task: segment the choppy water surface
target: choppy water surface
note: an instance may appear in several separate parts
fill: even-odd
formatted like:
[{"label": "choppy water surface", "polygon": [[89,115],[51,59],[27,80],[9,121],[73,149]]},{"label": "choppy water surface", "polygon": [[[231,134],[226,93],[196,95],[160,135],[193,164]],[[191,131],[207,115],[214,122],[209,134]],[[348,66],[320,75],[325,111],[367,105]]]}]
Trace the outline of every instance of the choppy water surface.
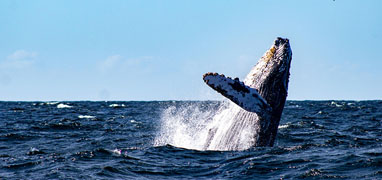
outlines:
[{"label": "choppy water surface", "polygon": [[222,103],[210,101],[204,102],[171,102],[0,102],[0,179],[151,179],[305,179],[382,179],[382,101],[288,101],[283,112],[275,147],[252,148],[242,151],[199,151],[200,139],[204,139],[203,132]]}]

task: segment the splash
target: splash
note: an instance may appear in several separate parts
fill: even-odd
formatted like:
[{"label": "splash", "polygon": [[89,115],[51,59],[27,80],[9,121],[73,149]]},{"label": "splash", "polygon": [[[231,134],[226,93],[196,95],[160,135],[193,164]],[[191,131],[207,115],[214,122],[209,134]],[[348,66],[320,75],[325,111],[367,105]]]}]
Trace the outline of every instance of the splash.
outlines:
[{"label": "splash", "polygon": [[[208,107],[203,107],[199,104],[190,104],[182,107],[172,106],[166,109],[162,112],[160,129],[158,134],[154,141],[154,146],[162,146],[168,144],[178,147],[200,150],[219,150],[223,151],[228,150],[242,150],[250,148],[255,142],[254,137],[255,137],[254,133],[257,133],[256,129],[253,125],[254,123],[249,121],[237,122],[235,114],[240,114],[241,110],[239,106],[224,100],[218,108]],[[210,133],[215,134],[212,137]],[[252,118],[244,118],[248,120]]]},{"label": "splash", "polygon": [[202,149],[207,138],[208,132],[208,126],[213,120],[214,115],[217,113],[216,109],[208,106],[203,108],[199,103],[196,104],[190,104],[183,106],[171,106],[166,109],[162,112],[161,119],[160,131],[156,138],[155,137],[154,146],[160,146],[168,144],[179,147],[190,149],[195,149],[200,150]]}]

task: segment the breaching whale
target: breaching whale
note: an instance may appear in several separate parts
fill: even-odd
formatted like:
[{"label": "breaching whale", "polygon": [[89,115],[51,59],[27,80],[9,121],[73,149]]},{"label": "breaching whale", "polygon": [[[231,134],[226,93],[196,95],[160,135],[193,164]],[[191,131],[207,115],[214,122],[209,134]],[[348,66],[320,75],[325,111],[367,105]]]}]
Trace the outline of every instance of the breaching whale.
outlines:
[{"label": "breaching whale", "polygon": [[[237,150],[241,140],[239,136],[243,136],[238,133],[242,127],[249,124],[255,128],[251,129],[257,132],[252,133],[251,146],[273,146],[277,132],[279,123],[286,99],[290,72],[289,73],[292,56],[292,52],[288,39],[278,37],[274,42],[270,49],[266,52],[248,74],[243,82],[237,78],[233,79],[217,73],[207,73],[202,76],[206,84],[227,98],[240,107],[238,111],[233,111],[228,115],[235,120],[228,128],[229,133],[225,133],[217,139],[215,137],[217,129],[213,128],[209,129],[208,136],[203,149],[214,149]],[[215,148],[210,147],[213,140]]]}]

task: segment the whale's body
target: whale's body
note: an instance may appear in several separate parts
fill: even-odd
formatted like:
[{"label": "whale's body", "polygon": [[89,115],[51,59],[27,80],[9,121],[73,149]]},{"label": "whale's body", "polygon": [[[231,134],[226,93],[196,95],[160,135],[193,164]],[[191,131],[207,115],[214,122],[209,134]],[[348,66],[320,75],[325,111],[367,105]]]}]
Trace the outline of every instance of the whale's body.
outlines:
[{"label": "whale's body", "polygon": [[250,146],[273,146],[277,132],[279,123],[286,99],[289,79],[289,71],[292,58],[292,53],[288,39],[277,38],[271,47],[252,69],[242,83],[238,78],[232,79],[216,73],[208,73],[204,74],[203,79],[209,86],[229,99],[237,105],[229,107],[236,108],[228,113],[229,118],[233,119],[233,123],[228,125],[228,130],[224,133],[220,133],[219,137],[216,136],[217,132],[217,128],[210,128],[204,149],[236,150],[240,149],[240,145],[243,141],[245,134],[241,129],[250,127],[249,129],[254,132],[250,133],[251,135]]}]

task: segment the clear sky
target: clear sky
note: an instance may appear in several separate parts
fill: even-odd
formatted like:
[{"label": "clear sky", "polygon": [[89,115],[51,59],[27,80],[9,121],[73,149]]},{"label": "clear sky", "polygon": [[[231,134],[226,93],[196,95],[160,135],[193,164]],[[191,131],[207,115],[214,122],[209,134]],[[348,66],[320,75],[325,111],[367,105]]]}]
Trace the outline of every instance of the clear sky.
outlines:
[{"label": "clear sky", "polygon": [[382,99],[382,0],[370,0],[289,0],[227,1],[223,0],[205,1],[190,0],[158,1],[119,0],[101,1],[77,1],[1,0],[0,5],[0,100],[127,100],[195,100],[222,99],[222,97],[203,83],[202,76],[205,72],[217,72],[242,79],[278,36],[290,38],[293,54],[288,100],[311,100],[344,99],[354,100],[373,99]]}]

